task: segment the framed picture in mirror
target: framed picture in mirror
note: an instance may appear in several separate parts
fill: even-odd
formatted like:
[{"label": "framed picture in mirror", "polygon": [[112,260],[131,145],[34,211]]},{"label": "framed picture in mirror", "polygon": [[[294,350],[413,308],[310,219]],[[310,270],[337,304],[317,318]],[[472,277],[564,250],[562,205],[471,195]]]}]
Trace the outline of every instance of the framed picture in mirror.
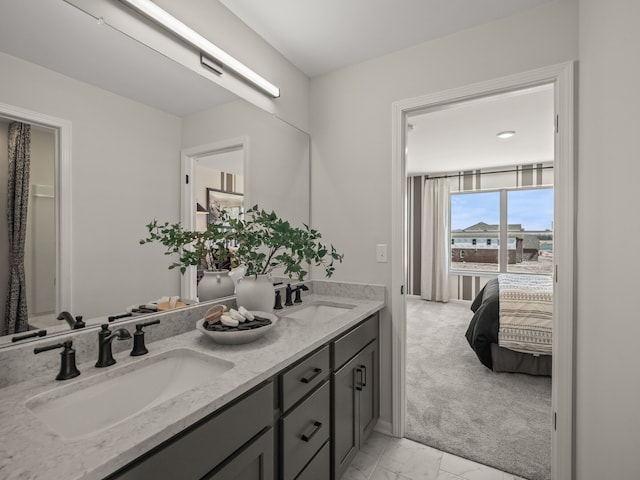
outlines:
[{"label": "framed picture in mirror", "polygon": [[207,188],[207,223],[217,222],[219,220],[221,210],[225,210],[232,219],[240,218],[243,212],[243,194],[234,192],[225,192],[218,189],[211,188]]}]

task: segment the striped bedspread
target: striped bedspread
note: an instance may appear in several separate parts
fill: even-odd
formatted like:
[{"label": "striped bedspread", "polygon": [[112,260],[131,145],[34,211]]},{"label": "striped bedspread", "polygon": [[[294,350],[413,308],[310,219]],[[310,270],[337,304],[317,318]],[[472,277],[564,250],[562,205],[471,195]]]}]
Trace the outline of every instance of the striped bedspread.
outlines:
[{"label": "striped bedspread", "polygon": [[525,353],[550,355],[552,351],[553,280],[551,276],[535,275],[500,274],[498,278],[499,288],[499,321],[498,344],[502,347]]}]

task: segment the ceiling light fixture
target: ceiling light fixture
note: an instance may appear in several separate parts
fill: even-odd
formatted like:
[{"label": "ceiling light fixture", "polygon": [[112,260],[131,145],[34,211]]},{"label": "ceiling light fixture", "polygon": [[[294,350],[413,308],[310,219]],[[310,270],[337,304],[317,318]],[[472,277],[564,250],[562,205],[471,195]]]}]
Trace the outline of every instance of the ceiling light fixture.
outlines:
[{"label": "ceiling light fixture", "polygon": [[280,97],[280,89],[221,49],[164,10],[159,7],[150,0],[119,0],[123,3],[136,10],[186,42],[199,49],[201,53],[214,59],[230,69],[261,90],[265,92],[274,98]]},{"label": "ceiling light fixture", "polygon": [[497,137],[501,139],[505,139],[510,138],[515,135],[516,132],[512,130],[508,130],[510,131],[503,131],[496,134]]}]

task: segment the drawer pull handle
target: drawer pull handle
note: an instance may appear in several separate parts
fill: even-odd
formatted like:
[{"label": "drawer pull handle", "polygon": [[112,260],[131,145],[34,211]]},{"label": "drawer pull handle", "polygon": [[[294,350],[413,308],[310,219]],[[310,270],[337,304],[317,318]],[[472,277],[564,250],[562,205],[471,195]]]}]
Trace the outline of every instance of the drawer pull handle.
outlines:
[{"label": "drawer pull handle", "polygon": [[303,434],[302,433],[301,439],[306,442],[309,442],[317,433],[321,428],[322,427],[322,423],[314,420],[313,425],[313,430],[309,435]]},{"label": "drawer pull handle", "polygon": [[320,368],[315,368],[314,367],[313,372],[310,376],[301,378],[301,382],[307,384],[314,380],[316,377],[322,373],[322,369]]},{"label": "drawer pull handle", "polygon": [[356,388],[356,390],[361,391],[362,391],[363,387],[363,372],[361,368],[356,368],[355,371],[355,373],[360,375],[359,382],[356,378],[355,384]]},{"label": "drawer pull handle", "polygon": [[367,383],[367,370],[366,365],[360,365],[360,367],[363,371],[363,379],[362,386],[365,387],[366,387]]}]

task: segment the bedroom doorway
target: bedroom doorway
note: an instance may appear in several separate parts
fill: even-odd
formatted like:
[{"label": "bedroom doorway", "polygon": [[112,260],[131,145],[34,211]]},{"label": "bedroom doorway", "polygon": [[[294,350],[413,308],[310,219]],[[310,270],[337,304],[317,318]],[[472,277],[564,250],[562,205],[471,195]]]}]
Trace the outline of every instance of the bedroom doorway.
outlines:
[{"label": "bedroom doorway", "polygon": [[[554,85],[546,84],[407,114],[408,129],[406,155],[408,209],[407,284],[406,438],[521,477],[536,480],[550,480],[551,450],[551,348],[553,244]],[[545,297],[536,296],[539,312],[535,317],[535,338],[529,338],[529,317],[514,315],[512,325],[527,341],[505,350],[506,339],[498,340],[497,281],[504,291],[507,278],[529,288],[544,286]],[[475,315],[471,308],[474,297],[480,299],[485,298]],[[535,304],[528,300],[527,310]]]},{"label": "bedroom doorway", "polygon": [[406,415],[406,299],[405,295],[407,264],[406,239],[406,175],[405,154],[411,114],[421,110],[449,108],[461,102],[548,84],[553,85],[555,127],[554,152],[555,162],[553,175],[555,188],[554,210],[553,313],[553,352],[552,401],[553,419],[551,465],[551,478],[572,478],[573,464],[572,458],[573,376],[573,295],[574,278],[573,257],[574,245],[573,230],[574,208],[573,203],[574,173],[573,102],[574,72],[572,62],[540,69],[465,87],[393,103],[393,211],[392,290],[392,394],[393,402],[392,431],[395,436],[404,436]]}]

